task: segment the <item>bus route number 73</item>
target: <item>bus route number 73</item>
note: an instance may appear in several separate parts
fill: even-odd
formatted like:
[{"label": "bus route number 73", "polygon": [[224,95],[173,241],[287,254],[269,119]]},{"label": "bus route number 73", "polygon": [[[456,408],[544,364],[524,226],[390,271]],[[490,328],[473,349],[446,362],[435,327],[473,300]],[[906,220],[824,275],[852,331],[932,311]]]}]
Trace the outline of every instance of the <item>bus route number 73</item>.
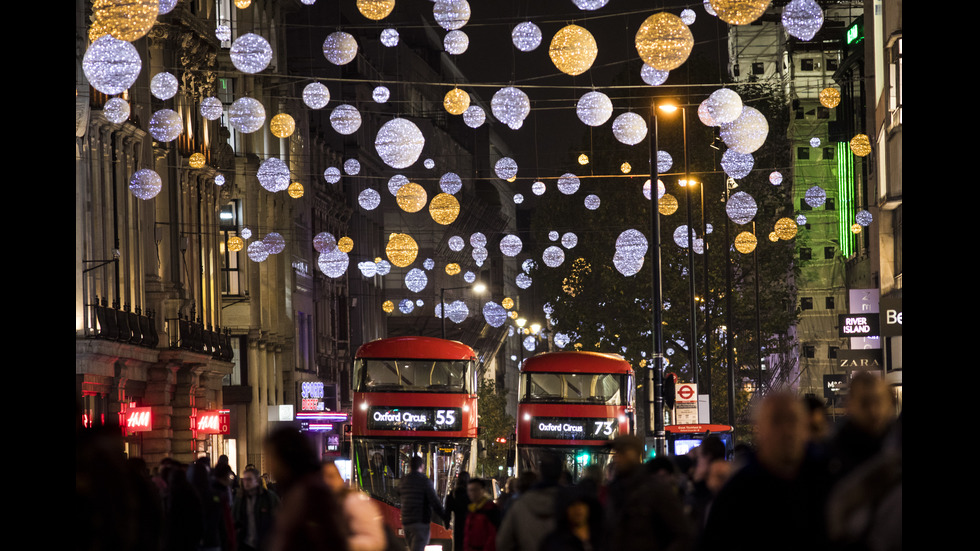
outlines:
[{"label": "bus route number 73", "polygon": [[594,436],[597,436],[601,434],[605,436],[610,436],[613,432],[613,419],[608,421],[594,421]]}]

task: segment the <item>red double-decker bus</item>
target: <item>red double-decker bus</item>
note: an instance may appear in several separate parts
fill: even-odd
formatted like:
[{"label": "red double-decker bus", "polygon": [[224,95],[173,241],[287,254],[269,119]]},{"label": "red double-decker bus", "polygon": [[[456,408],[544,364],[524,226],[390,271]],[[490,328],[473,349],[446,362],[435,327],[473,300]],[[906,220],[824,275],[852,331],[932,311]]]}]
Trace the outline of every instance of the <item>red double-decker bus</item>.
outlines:
[{"label": "red double-decker bus", "polygon": [[[402,478],[410,473],[410,457],[418,455],[425,459],[425,473],[434,483],[436,492],[444,501],[459,473],[464,470],[472,473],[476,463],[477,411],[477,356],[471,348],[459,342],[425,337],[396,337],[363,344],[356,353],[353,380],[352,447],[352,471],[357,485],[379,502],[387,523],[401,535],[399,486]],[[452,533],[434,520],[431,526],[431,545],[442,545],[444,550],[450,551]]]},{"label": "red double-decker bus", "polygon": [[633,371],[629,362],[619,355],[593,352],[555,352],[540,354],[525,360],[521,368],[517,428],[517,470],[535,469],[541,454],[546,451],[560,454],[575,482],[579,480],[585,467],[592,464],[605,468],[611,457],[608,443],[620,434],[632,434],[634,430],[634,394]]}]

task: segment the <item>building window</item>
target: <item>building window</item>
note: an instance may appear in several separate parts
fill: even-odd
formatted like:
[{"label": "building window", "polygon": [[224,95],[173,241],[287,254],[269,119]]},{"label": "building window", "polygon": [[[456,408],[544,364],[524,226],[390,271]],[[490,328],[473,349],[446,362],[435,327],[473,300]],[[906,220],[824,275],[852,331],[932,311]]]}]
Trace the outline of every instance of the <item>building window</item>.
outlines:
[{"label": "building window", "polygon": [[835,256],[836,251],[835,247],[831,246],[824,248],[824,255],[825,259],[830,260],[832,260]]},{"label": "building window", "polygon": [[801,310],[808,310],[813,309],[813,297],[801,297],[800,302]]},{"label": "building window", "polygon": [[811,248],[801,247],[800,250],[800,259],[803,260],[810,260],[812,257],[812,252]]},{"label": "building window", "polygon": [[734,77],[738,77],[740,76],[739,65],[738,63],[734,63],[732,67],[732,73]]},{"label": "building window", "polygon": [[238,237],[239,222],[241,218],[241,207],[240,200],[232,200],[223,207],[219,214],[219,222],[222,239],[219,248],[222,259],[221,273],[222,277],[222,294],[237,296],[242,294],[240,272],[242,251],[234,252],[229,250],[228,241],[233,237]]},{"label": "building window", "polygon": [[831,359],[836,359],[838,355],[838,353],[839,347],[835,346],[828,346],[828,358]]},{"label": "building window", "polygon": [[837,58],[826,58],[826,69],[828,72],[837,70],[839,66]]},{"label": "building window", "polygon": [[806,202],[805,198],[801,198],[800,201],[800,210],[803,211],[807,211],[812,210],[812,207]]},{"label": "building window", "polygon": [[765,75],[765,70],[764,63],[760,62],[754,62],[752,65],[752,71],[753,75]]},{"label": "building window", "polygon": [[889,108],[892,113],[892,124],[901,124],[902,120],[902,83],[903,69],[902,46],[902,37],[898,37],[889,50]]},{"label": "building window", "polygon": [[830,296],[825,298],[825,308],[829,310],[831,310],[835,308],[835,300],[833,296]]},{"label": "building window", "polygon": [[814,71],[815,67],[814,58],[805,58],[801,60],[801,71]]},{"label": "building window", "polygon": [[803,357],[808,358],[815,358],[815,345],[803,345]]},{"label": "building window", "polygon": [[821,106],[817,108],[817,119],[830,119],[830,109],[825,107]]},{"label": "building window", "polygon": [[826,160],[833,160],[834,158],[834,148],[832,147],[824,147],[823,150],[823,159]]},{"label": "building window", "polygon": [[835,202],[834,198],[827,197],[825,206],[826,210],[835,210]]},{"label": "building window", "polygon": [[797,147],[797,156],[798,160],[809,160],[810,156],[809,149],[811,148],[807,147]]}]

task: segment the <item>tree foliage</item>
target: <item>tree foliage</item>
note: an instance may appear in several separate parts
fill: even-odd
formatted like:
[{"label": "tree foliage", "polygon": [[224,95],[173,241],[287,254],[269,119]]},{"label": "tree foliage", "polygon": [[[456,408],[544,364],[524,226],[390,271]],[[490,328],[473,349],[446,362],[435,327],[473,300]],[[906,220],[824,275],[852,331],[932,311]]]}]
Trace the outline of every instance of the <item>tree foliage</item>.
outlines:
[{"label": "tree foliage", "polygon": [[[480,452],[477,464],[477,473],[481,476],[497,477],[501,471],[500,467],[506,468],[506,461],[508,448],[514,445],[512,437],[516,426],[514,418],[506,413],[506,395],[497,392],[496,383],[481,377],[478,392],[480,434],[478,438],[480,449],[485,450],[485,454]],[[507,444],[499,444],[495,441],[499,438],[506,438]]]}]

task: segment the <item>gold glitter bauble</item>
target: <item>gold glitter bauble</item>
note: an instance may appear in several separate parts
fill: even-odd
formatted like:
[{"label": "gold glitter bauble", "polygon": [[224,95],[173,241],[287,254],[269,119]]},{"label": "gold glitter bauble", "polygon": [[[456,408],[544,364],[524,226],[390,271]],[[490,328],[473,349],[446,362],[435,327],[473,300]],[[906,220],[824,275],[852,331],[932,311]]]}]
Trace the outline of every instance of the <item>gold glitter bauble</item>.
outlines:
[{"label": "gold glitter bauble", "polygon": [[159,11],[159,0],[96,0],[93,4],[93,20],[90,38],[95,34],[99,34],[95,38],[107,33],[118,40],[132,42],[146,35],[156,22]]},{"label": "gold glitter bauble", "polygon": [[596,57],[598,51],[596,41],[590,32],[584,28],[576,25],[568,25],[557,32],[553,38],[549,50],[549,54],[554,64],[560,71],[573,76],[581,74],[590,68]]},{"label": "gold glitter bauble", "polygon": [[769,7],[771,0],[710,0],[710,5],[715,11],[719,19],[733,25],[747,25],[758,19]]},{"label": "gold glitter bauble", "polygon": [[659,199],[658,208],[661,215],[670,215],[677,211],[679,205],[677,198],[667,192]]},{"label": "gold glitter bauble", "polygon": [[270,129],[274,136],[281,138],[286,138],[293,134],[295,130],[295,120],[289,114],[281,113],[274,116],[269,123]]},{"label": "gold glitter bauble", "polygon": [[455,221],[460,212],[460,205],[458,201],[454,196],[447,193],[440,193],[434,197],[430,203],[429,208],[430,215],[434,221],[442,225],[448,225]]},{"label": "gold glitter bauble", "polygon": [[391,313],[393,312],[395,307],[393,302],[391,300],[387,300],[383,302],[382,307],[383,311],[387,313]]},{"label": "gold glitter bauble", "polygon": [[415,213],[425,207],[427,200],[427,195],[424,189],[418,184],[413,182],[409,182],[398,189],[396,196],[396,201],[399,207],[403,210],[410,213]]},{"label": "gold glitter bauble", "polygon": [[461,115],[470,107],[470,97],[468,93],[458,88],[455,88],[446,93],[443,105],[447,112],[454,115]]},{"label": "gold glitter bauble", "polygon": [[418,253],[418,246],[415,240],[409,234],[393,233],[390,237],[385,251],[389,260],[393,265],[404,268],[408,266],[414,262]]},{"label": "gold glitter bauble", "polygon": [[518,315],[519,315],[517,311],[512,311],[508,313],[508,316],[512,319],[517,319]]},{"label": "gold glitter bauble", "polygon": [[446,273],[451,276],[456,275],[461,271],[459,264],[455,263],[451,263],[446,265],[445,270]]},{"label": "gold glitter bauble", "polygon": [[819,100],[822,105],[827,108],[834,108],[840,103],[841,99],[840,93],[836,88],[829,87],[822,90],[819,94]]},{"label": "gold glitter bauble", "polygon": [[504,308],[508,310],[512,308],[514,305],[514,300],[508,297],[505,297],[501,302],[501,304]]},{"label": "gold glitter bauble", "polygon": [[357,0],[356,5],[361,14],[367,18],[375,21],[384,19],[391,13],[395,5],[395,0]]},{"label": "gold glitter bauble", "polygon": [[206,161],[206,157],[201,153],[195,153],[190,156],[188,163],[191,168],[199,169],[205,166]]},{"label": "gold glitter bauble", "polygon": [[789,240],[795,237],[798,231],[798,224],[791,218],[785,217],[778,220],[775,224],[775,233],[778,237],[778,239]]},{"label": "gold glitter bauble", "polygon": [[772,242],[776,242],[780,239],[779,238],[776,232],[774,231],[768,235],[768,239]]},{"label": "gold glitter bauble", "polygon": [[228,250],[232,252],[237,252],[242,250],[245,245],[245,241],[240,237],[235,236],[228,239],[227,244]]},{"label": "gold glitter bauble", "polygon": [[748,254],[754,251],[758,241],[753,233],[745,231],[738,234],[735,239],[734,246],[740,252],[744,254]]},{"label": "gold glitter bauble", "polygon": [[857,234],[858,234],[862,231],[862,227],[860,224],[854,223],[856,224],[852,224],[851,229],[852,233]]},{"label": "gold glitter bauble", "polygon": [[289,196],[295,199],[301,198],[304,194],[304,186],[299,182],[292,182],[287,189],[287,192]]},{"label": "gold glitter bauble", "polygon": [[856,156],[863,157],[867,156],[871,151],[871,145],[869,137],[864,134],[856,134],[850,142],[850,149]]},{"label": "gold glitter bauble", "polygon": [[235,0],[235,4],[238,9],[245,9],[249,7],[251,3],[251,0]]},{"label": "gold glitter bauble", "polygon": [[583,153],[578,157],[578,161],[580,165],[585,165],[589,163],[589,159],[587,155]]},{"label": "gold glitter bauble", "polygon": [[344,253],[348,253],[352,251],[354,244],[353,240],[349,237],[345,237],[340,238],[337,242],[337,249]]},{"label": "gold glitter bauble", "polygon": [[627,162],[623,162],[620,168],[620,169],[622,173],[627,174],[631,172],[631,165]]},{"label": "gold glitter bauble", "polygon": [[692,50],[694,43],[693,35],[688,27],[678,16],[665,12],[661,12],[650,16],[642,24],[635,37],[635,45],[641,59],[648,65],[658,70],[665,71],[670,71],[682,65],[688,58]]}]

